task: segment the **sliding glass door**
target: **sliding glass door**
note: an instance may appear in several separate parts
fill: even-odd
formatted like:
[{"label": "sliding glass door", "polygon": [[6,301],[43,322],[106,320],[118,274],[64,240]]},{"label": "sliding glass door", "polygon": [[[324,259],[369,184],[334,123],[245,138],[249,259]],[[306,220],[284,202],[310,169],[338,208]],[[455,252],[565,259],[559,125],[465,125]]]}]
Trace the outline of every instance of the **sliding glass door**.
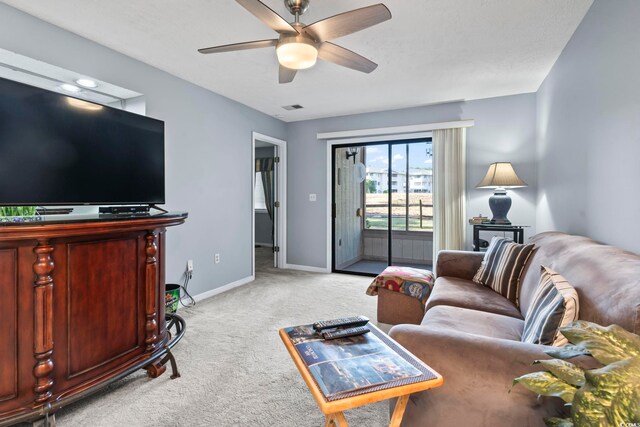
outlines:
[{"label": "sliding glass door", "polygon": [[433,215],[431,191],[432,187],[432,152],[430,139],[336,146],[333,151],[333,271],[358,274],[377,275],[389,265],[412,266],[431,269],[432,247]]}]

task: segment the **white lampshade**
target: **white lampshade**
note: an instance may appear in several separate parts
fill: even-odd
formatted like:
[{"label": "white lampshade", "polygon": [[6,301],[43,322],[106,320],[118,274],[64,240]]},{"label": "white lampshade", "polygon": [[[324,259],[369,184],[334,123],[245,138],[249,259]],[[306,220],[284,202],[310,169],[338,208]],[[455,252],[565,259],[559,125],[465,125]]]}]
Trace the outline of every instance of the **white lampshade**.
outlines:
[{"label": "white lampshade", "polygon": [[285,40],[277,46],[276,51],[279,63],[283,66],[290,69],[299,70],[312,67],[316,63],[318,54],[317,49],[312,42],[308,41],[304,38],[300,37],[292,37],[290,42]]},{"label": "white lampshade", "polygon": [[512,188],[525,187],[528,185],[518,177],[511,163],[509,162],[497,162],[490,165],[487,173],[483,180],[475,188]]}]

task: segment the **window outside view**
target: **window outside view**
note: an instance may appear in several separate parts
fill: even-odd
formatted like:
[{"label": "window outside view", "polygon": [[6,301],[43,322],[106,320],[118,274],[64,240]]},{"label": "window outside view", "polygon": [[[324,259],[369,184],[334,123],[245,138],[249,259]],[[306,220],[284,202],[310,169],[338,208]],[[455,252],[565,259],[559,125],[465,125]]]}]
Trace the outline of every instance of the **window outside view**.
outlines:
[{"label": "window outside view", "polygon": [[267,209],[266,205],[264,188],[262,180],[261,173],[257,172],[255,175],[254,198],[254,210],[259,211],[266,211]]},{"label": "window outside view", "polygon": [[[432,146],[430,142],[414,143],[393,145],[391,159],[389,159],[387,145],[365,147],[365,163],[366,169],[365,192],[365,229],[387,230],[388,226],[389,202],[389,190],[391,191],[392,201],[391,211],[392,231],[418,231],[433,232],[433,216],[432,193],[433,184],[432,163]],[[389,160],[391,160],[391,179],[389,179]]]}]

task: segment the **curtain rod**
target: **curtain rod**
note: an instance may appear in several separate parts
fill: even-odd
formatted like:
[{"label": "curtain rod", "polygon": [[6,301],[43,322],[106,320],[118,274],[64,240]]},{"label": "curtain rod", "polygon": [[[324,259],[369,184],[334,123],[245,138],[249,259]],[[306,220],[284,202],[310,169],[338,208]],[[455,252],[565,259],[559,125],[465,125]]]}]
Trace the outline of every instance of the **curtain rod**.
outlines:
[{"label": "curtain rod", "polygon": [[474,119],[444,122],[425,124],[391,127],[355,130],[327,132],[317,134],[317,139],[328,140],[346,138],[351,138],[386,135],[395,135],[408,133],[412,133],[452,128],[465,128],[474,126]]}]

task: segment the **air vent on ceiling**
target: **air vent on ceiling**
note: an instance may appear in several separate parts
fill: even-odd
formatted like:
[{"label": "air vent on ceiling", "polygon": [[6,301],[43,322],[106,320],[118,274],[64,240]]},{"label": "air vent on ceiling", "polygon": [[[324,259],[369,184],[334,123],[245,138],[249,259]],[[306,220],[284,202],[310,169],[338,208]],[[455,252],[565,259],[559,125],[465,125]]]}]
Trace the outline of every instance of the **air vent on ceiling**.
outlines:
[{"label": "air vent on ceiling", "polygon": [[283,106],[282,108],[289,111],[296,110],[304,108],[304,107],[298,104],[294,104],[294,105]]}]

